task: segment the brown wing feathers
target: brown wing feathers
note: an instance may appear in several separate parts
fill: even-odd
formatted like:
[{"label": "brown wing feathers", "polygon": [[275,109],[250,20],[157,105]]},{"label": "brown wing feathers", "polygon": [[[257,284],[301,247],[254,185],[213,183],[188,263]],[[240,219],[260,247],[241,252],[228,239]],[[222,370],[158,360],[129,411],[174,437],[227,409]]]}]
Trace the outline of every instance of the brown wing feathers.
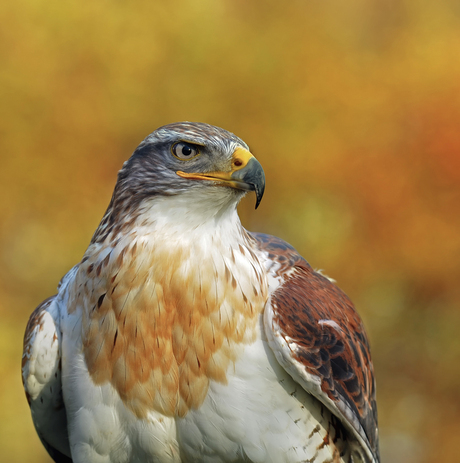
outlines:
[{"label": "brown wing feathers", "polygon": [[[373,368],[370,357],[369,346],[362,322],[349,298],[332,282],[312,269],[310,265],[288,244],[277,238],[266,235],[252,234],[258,243],[259,248],[269,253],[269,258],[281,264],[278,274],[285,274],[285,281],[272,295],[272,303],[275,319],[283,336],[297,346],[292,352],[294,358],[303,365],[308,373],[320,378],[322,391],[335,403],[342,414],[350,421],[357,420],[364,431],[373,453],[378,456],[377,414]],[[356,423],[351,423],[356,430]]]}]

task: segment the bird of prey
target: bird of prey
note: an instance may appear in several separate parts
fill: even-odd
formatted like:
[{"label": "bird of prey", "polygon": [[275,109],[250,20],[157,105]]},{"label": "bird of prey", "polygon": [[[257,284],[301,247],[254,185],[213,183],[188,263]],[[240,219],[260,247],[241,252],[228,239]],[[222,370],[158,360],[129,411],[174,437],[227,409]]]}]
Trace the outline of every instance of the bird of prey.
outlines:
[{"label": "bird of prey", "polygon": [[265,177],[261,166],[243,141],[228,131],[202,123],[181,122],[163,126],[146,137],[120,171],[112,199],[81,261],[61,279],[57,294],[44,301],[32,314],[25,333],[22,367],[23,382],[37,434],[55,462],[94,463],[171,462],[379,463],[374,373],[364,327],[349,298],[329,279],[316,272],[290,245],[276,237],[244,230],[237,213],[237,204],[248,191],[254,191],[258,205],[264,193]]}]

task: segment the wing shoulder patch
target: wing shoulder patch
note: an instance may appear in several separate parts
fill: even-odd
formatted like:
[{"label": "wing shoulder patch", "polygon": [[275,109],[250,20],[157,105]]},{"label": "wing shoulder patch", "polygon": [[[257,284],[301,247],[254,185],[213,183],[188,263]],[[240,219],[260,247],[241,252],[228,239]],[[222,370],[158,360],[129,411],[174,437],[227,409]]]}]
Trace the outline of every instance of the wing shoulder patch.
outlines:
[{"label": "wing shoulder patch", "polygon": [[34,424],[38,434],[51,456],[61,458],[54,461],[72,461],[64,455],[70,455],[70,451],[67,432],[67,422],[61,387],[61,335],[59,327],[59,314],[55,296],[52,296],[39,305],[32,314],[26,328],[22,361],[22,378],[26,395],[31,411]]}]

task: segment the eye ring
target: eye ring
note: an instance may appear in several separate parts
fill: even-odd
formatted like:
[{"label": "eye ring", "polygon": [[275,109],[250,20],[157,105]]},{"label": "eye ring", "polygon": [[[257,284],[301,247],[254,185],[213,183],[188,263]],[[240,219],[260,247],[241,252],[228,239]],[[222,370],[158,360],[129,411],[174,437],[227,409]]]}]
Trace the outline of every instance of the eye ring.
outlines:
[{"label": "eye ring", "polygon": [[171,147],[171,153],[177,158],[185,161],[190,160],[198,156],[200,153],[199,149],[195,145],[182,141],[174,143]]}]

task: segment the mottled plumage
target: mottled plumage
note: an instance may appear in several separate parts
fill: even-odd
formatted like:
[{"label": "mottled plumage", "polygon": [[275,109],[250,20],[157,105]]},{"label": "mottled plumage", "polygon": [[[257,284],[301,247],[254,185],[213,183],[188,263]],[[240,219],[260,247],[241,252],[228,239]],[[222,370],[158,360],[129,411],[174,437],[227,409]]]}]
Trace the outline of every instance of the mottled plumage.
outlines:
[{"label": "mottled plumage", "polygon": [[112,200],[82,259],[61,281],[57,295],[45,300],[30,317],[24,341],[23,381],[38,435],[55,462],[95,463],[162,462],[361,462],[379,463],[375,384],[367,339],[360,319],[348,297],[328,279],[313,270],[293,248],[278,238],[247,231],[242,227],[235,208],[246,191],[255,191],[259,204],[266,184],[262,168],[242,140],[222,129],[200,123],[178,123],[162,127],[146,137],[120,171]]}]

